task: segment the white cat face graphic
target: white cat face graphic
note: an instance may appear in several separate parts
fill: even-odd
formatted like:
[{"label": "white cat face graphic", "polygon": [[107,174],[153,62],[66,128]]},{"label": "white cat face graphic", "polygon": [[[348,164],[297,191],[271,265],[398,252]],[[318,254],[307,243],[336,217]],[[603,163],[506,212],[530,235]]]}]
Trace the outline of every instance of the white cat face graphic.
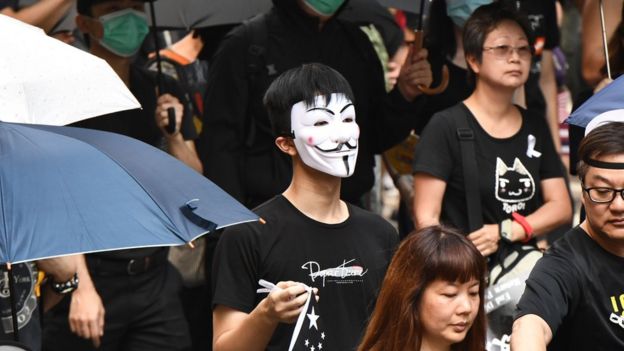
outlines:
[{"label": "white cat face graphic", "polygon": [[502,202],[511,203],[523,202],[531,199],[535,193],[535,183],[533,178],[526,168],[518,158],[515,158],[513,166],[509,167],[499,158],[497,158],[496,166],[495,193],[496,199]]}]

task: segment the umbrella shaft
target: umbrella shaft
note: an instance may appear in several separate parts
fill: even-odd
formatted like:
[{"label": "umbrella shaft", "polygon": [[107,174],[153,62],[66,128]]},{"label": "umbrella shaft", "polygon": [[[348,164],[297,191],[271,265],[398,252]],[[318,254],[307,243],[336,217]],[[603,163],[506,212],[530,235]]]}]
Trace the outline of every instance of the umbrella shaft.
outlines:
[{"label": "umbrella shaft", "polygon": [[15,298],[15,293],[14,278],[12,269],[10,264],[6,264],[6,268],[8,272],[9,283],[9,297],[11,308],[12,325],[13,329],[14,341],[19,341],[19,334],[17,316],[17,310]]},{"label": "umbrella shaft", "polygon": [[607,70],[607,75],[609,79],[612,79],[610,67],[609,55],[607,37],[605,26],[604,11],[603,0],[600,0],[599,3],[600,16],[601,24],[602,35],[606,66]]}]

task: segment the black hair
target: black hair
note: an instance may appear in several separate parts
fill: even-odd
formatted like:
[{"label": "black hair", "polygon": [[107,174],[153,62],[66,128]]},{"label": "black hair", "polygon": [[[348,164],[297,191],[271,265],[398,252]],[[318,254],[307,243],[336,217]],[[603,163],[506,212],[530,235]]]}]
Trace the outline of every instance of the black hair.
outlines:
[{"label": "black hair", "polygon": [[588,133],[582,140],[579,146],[578,154],[579,160],[577,167],[577,174],[582,182],[590,166],[587,163],[589,159],[595,159],[604,156],[624,154],[624,122],[609,122],[597,127]]},{"label": "black hair", "polygon": [[337,71],[325,65],[317,63],[310,63],[288,70],[276,78],[269,87],[264,95],[263,102],[268,114],[275,136],[291,136],[291,107],[302,100],[309,106],[314,105],[316,96],[323,96],[327,105],[331,101],[331,94],[337,93],[343,94],[353,102],[355,102],[351,88],[347,80]]},{"label": "black hair", "polygon": [[[511,21],[517,24],[522,30],[527,38],[530,47],[533,53],[534,35],[526,15],[520,10],[515,9],[510,3],[502,1],[495,1],[493,3],[481,6],[475,10],[466,23],[463,29],[463,38],[464,54],[466,58],[473,57],[480,63],[482,61],[483,47],[486,38],[498,25],[504,21]],[[470,81],[474,81],[474,73],[468,63],[468,75]]]}]

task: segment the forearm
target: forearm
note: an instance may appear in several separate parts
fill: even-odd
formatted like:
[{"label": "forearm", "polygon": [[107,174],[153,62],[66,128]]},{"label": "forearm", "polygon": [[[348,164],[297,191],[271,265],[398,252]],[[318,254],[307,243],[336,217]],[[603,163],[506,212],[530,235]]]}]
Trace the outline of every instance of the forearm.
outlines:
[{"label": "forearm", "polygon": [[512,331],[511,342],[511,351],[520,351],[524,350],[531,351],[545,351],[551,337],[550,327],[539,317],[535,315],[525,315],[514,322]]},{"label": "forearm", "polygon": [[551,50],[545,50],[542,59],[542,69],[539,81],[539,85],[546,103],[546,116],[548,124],[557,153],[561,151],[561,143],[559,135],[558,102],[557,104],[557,86],[555,76],[553,59]]},{"label": "forearm", "polygon": [[[265,310],[265,305],[266,299],[264,299],[253,311],[244,318],[233,328],[227,330],[218,335],[215,333],[213,341],[213,351],[236,351],[241,350],[256,351],[261,351],[265,350],[270,341],[279,322],[270,319]],[[215,330],[218,330],[220,321],[218,314],[215,314],[214,323]]]},{"label": "forearm", "polygon": [[42,28],[45,32],[49,32],[54,26],[74,4],[74,0],[40,0],[32,5],[19,10],[14,13],[14,17],[22,21]]},{"label": "forearm", "polygon": [[[549,198],[545,198],[544,203],[535,211],[527,216],[526,219],[533,229],[533,236],[538,236],[546,234],[558,227],[564,224],[572,221],[572,208],[570,199],[565,189],[565,185],[562,178],[560,184],[550,184],[553,186],[557,186],[561,188],[558,196],[553,196]],[[524,231],[518,224],[514,222],[513,230],[514,238],[524,239],[526,235]]]},{"label": "forearm", "polygon": [[191,141],[185,141],[180,133],[179,133],[174,136],[168,136],[166,137],[168,149],[169,153],[173,156],[198,172],[203,174],[203,168],[196,151]]}]

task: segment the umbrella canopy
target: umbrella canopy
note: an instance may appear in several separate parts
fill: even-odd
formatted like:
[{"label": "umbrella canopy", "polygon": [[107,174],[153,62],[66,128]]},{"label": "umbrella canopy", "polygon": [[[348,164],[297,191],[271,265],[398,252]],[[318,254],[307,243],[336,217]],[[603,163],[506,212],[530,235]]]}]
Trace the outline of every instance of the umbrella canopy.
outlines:
[{"label": "umbrella canopy", "polygon": [[616,79],[590,98],[571,114],[566,121],[569,124],[585,128],[587,133],[592,129],[603,123],[611,121],[624,121],[624,75]]},{"label": "umbrella canopy", "polygon": [[140,105],[119,77],[105,61],[48,36],[41,29],[0,14],[0,42],[5,49],[0,51],[0,103],[2,110],[0,120],[10,122],[62,125],[92,117],[129,109],[140,108]]},{"label": "umbrella canopy", "polygon": [[260,13],[265,12],[272,7],[272,0],[163,0],[154,1],[154,10],[156,17],[156,27],[164,29],[188,29],[230,24],[241,23],[246,19]]},{"label": "umbrella canopy", "polygon": [[0,263],[15,263],[70,254],[139,247],[181,245],[215,229],[238,223],[257,220],[257,216],[201,175],[162,151],[134,139],[117,134],[79,128],[29,125],[0,122]]}]

